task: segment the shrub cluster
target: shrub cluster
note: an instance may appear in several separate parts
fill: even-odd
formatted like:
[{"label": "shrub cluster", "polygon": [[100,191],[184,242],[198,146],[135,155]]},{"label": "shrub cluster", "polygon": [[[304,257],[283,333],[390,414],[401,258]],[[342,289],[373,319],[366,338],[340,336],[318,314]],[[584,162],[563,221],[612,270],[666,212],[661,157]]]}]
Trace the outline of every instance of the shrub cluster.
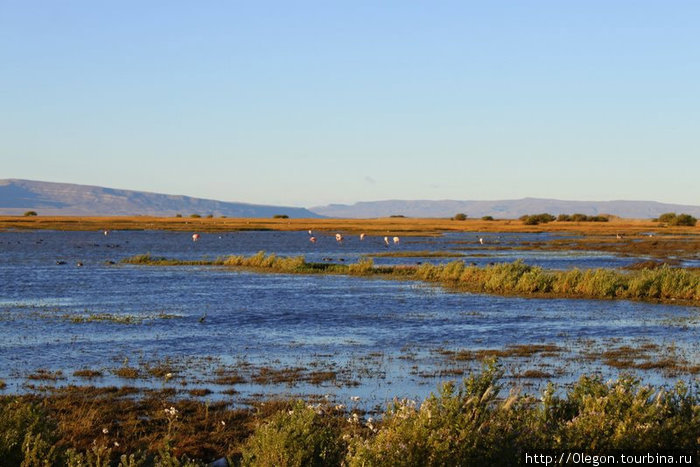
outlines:
[{"label": "shrub cluster", "polygon": [[546,213],[542,213],[540,214],[535,214],[529,215],[527,214],[520,217],[519,220],[523,221],[527,225],[537,225],[541,223],[548,223],[556,220],[556,217],[550,214]]},{"label": "shrub cluster", "polygon": [[609,222],[609,216],[603,215],[590,216],[580,213],[570,214],[561,214],[557,217],[557,221],[588,222]]},{"label": "shrub cluster", "polygon": [[463,221],[467,219],[467,215],[463,213],[459,213],[452,217],[452,221],[453,220]]},{"label": "shrub cluster", "polygon": [[688,214],[682,214],[678,215],[675,213],[666,213],[661,215],[658,219],[653,219],[656,221],[667,224],[673,226],[695,226],[697,222],[696,218]]}]

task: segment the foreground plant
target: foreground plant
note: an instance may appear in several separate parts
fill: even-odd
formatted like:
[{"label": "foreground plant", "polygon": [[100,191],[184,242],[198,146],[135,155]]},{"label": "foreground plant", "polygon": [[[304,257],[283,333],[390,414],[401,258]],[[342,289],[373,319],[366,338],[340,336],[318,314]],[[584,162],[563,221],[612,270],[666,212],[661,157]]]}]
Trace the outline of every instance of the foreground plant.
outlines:
[{"label": "foreground plant", "polygon": [[[470,375],[459,384],[451,382],[423,401],[395,400],[377,420],[362,417],[356,412],[347,413],[343,407],[326,404],[310,405],[302,401],[269,403],[257,413],[222,408],[214,412],[198,410],[203,404],[181,401],[183,407],[189,406],[186,424],[179,425],[180,410],[173,406],[159,409],[166,416],[143,409],[143,402],[129,398],[118,399],[124,409],[112,413],[115,428],[98,428],[86,441],[69,430],[81,428],[65,421],[82,415],[79,407],[60,405],[62,411],[75,407],[76,413],[58,413],[50,396],[5,396],[0,399],[0,465],[143,466],[186,466],[201,465],[228,454],[235,465],[260,466],[344,465],[355,466],[379,466],[524,465],[526,453],[551,451],[566,452],[627,453],[672,452],[695,456],[700,455],[700,397],[697,389],[680,382],[671,388],[653,388],[628,375],[607,383],[594,376],[583,376],[564,394],[550,384],[538,398],[512,391],[505,397],[500,379],[503,373],[492,359],[481,371]],[[215,436],[223,442],[203,459],[193,454]],[[195,444],[190,425],[206,432]],[[123,429],[131,425],[139,427],[129,436]],[[99,411],[106,412],[115,401],[109,400]],[[125,450],[121,443],[141,447]]]}]

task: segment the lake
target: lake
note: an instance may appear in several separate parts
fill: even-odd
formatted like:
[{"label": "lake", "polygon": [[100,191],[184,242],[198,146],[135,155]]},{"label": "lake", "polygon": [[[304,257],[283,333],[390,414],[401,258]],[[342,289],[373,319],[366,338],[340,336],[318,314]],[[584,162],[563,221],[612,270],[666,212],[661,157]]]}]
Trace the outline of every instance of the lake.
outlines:
[{"label": "lake", "polygon": [[[363,255],[396,251],[435,251],[467,254],[461,260],[483,264],[523,259],[526,263],[556,269],[624,266],[645,259],[584,252],[548,252],[509,249],[524,243],[559,238],[552,234],[453,233],[438,237],[404,237],[398,245],[385,246],[382,237],[348,237],[339,245],[332,234],[315,233],[319,241],[312,245],[307,232],[233,232],[201,235],[199,242],[192,242],[191,233],[154,231],[77,232],[36,231],[0,233],[0,378],[7,383],[6,394],[38,390],[45,386],[83,384],[174,388],[183,392],[198,388],[213,391],[205,396],[241,404],[266,396],[315,395],[346,403],[357,395],[365,408],[381,408],[393,397],[425,398],[442,381],[459,379],[480,366],[481,356],[499,355],[507,379],[528,391],[536,391],[549,379],[564,386],[585,373],[597,373],[608,379],[626,370],[653,384],[670,384],[679,379],[697,381],[700,329],[699,308],[624,301],[516,298],[454,292],[418,282],[338,276],[264,274],[212,267],[156,267],[119,264],[119,260],[142,253],[181,259],[213,258],[234,254],[250,255],[262,250],[284,256],[304,255],[309,261],[354,262]],[[457,258],[378,257],[375,264],[453,261]],[[90,379],[72,374],[82,368],[99,372],[99,376]],[[119,371],[126,368],[136,370],[131,376]]]}]

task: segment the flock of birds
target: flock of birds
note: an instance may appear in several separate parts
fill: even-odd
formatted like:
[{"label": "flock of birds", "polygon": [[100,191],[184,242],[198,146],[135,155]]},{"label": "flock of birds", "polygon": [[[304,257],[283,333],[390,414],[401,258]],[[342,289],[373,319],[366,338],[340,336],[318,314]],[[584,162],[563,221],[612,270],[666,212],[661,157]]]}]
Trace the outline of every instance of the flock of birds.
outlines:
[{"label": "flock of birds", "polygon": [[[384,244],[388,247],[392,244],[396,245],[400,244],[400,236],[393,236],[390,240],[390,236],[384,236],[383,239]],[[338,244],[342,244],[345,238],[341,233],[335,233],[335,239]],[[317,239],[312,230],[308,230],[309,240],[312,243],[316,243]],[[199,241],[200,237],[200,233],[192,233],[192,241],[195,242]],[[365,233],[360,233],[359,238],[360,241],[364,241],[367,237]],[[477,239],[482,246],[484,243],[484,239],[480,237]],[[103,231],[104,236],[108,236],[110,232],[107,230]],[[60,265],[65,264],[63,260],[55,262]],[[83,262],[78,262],[77,264],[78,268],[83,266]],[[115,264],[111,260],[110,263]]]}]

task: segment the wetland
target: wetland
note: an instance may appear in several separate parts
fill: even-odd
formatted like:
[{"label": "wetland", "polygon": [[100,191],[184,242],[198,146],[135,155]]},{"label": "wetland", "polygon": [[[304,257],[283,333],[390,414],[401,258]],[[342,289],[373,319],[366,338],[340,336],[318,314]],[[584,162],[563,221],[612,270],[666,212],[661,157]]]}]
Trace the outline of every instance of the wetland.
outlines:
[{"label": "wetland", "polygon": [[[284,230],[254,230],[258,225],[231,231],[224,228],[156,230],[41,230],[13,228],[0,232],[0,362],[0,395],[30,404],[40,400],[54,421],[63,419],[69,405],[81,407],[90,423],[70,429],[63,442],[87,453],[101,426],[122,438],[111,457],[156,445],[169,434],[171,454],[206,460],[238,452],[262,420],[274,419],[279,410],[295,412],[293,400],[303,399],[315,414],[342,420],[359,416],[357,428],[368,436],[368,417],[392,423],[387,408],[394,400],[425,401],[445,383],[488,373],[483,362],[497,362],[501,388],[493,404],[506,404],[510,390],[537,397],[554,382],[554,397],[563,397],[582,384],[582,375],[607,381],[630,381],[671,391],[679,381],[696,394],[700,367],[697,269],[700,261],[695,230],[650,230],[648,225],[629,227],[620,241],[609,224],[597,232],[485,230],[465,231],[411,228],[397,224],[373,226],[364,241],[359,240],[360,225],[345,228],[343,243],[335,241],[335,225],[279,224]],[[518,269],[518,281],[526,274],[562,275],[600,271],[609,278],[643,277],[652,289],[656,283],[684,291],[684,295],[652,295],[642,300],[626,300],[619,283],[599,300],[583,294],[562,295],[474,286],[480,274],[497,274]],[[444,281],[444,276],[462,276],[469,270],[468,288]],[[387,246],[382,238],[401,235],[400,243]],[[142,427],[125,434],[137,418]],[[212,434],[210,444],[197,430]],[[197,242],[191,241],[194,230],[201,234]],[[310,243],[308,228],[318,240]]]}]

